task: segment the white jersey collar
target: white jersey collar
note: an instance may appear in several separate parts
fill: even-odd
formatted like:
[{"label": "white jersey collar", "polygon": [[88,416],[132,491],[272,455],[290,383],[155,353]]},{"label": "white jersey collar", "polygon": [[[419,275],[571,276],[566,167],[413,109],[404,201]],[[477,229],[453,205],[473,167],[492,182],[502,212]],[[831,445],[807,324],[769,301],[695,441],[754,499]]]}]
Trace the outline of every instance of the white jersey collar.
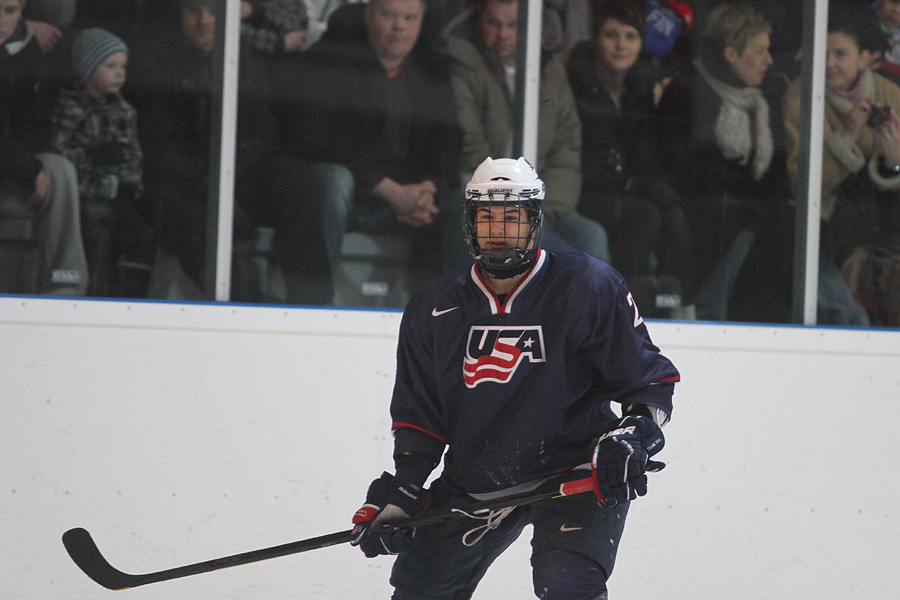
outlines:
[{"label": "white jersey collar", "polygon": [[470,274],[473,281],[486,297],[490,305],[492,314],[506,313],[507,314],[511,313],[514,302],[520,293],[530,282],[542,268],[546,259],[546,254],[543,249],[539,249],[533,265],[517,283],[507,296],[502,304],[497,296],[486,282],[484,276],[478,268],[476,263],[472,266]]}]

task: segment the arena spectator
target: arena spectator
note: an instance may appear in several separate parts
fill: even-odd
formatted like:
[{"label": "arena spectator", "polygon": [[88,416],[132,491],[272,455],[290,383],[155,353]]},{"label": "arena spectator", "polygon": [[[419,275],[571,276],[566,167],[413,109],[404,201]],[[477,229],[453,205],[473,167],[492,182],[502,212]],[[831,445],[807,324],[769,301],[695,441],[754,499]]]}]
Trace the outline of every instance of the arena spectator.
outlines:
[{"label": "arena spectator", "polygon": [[[223,13],[224,3],[214,0],[181,0],[180,19],[173,31],[161,30],[139,53],[135,50],[129,96],[140,114],[141,142],[145,152],[145,188],[153,204],[153,223],[163,247],[178,259],[186,273],[209,294],[212,280],[211,262],[207,258],[212,245],[207,235],[211,213],[207,205],[218,200],[215,165],[210,164],[216,156],[221,88],[214,52],[218,47],[216,21]],[[234,222],[235,248],[253,240],[258,224],[275,227],[274,252],[284,274],[288,302],[305,304],[330,303],[330,273],[323,249],[318,183],[303,164],[284,155],[278,147],[276,127],[269,107],[269,83],[255,53],[244,47],[240,62],[236,161],[234,169],[235,218]],[[234,300],[268,300],[242,277],[246,271],[236,252],[233,283]]]},{"label": "arena spectator", "polygon": [[[900,233],[900,134],[900,87],[870,69],[873,40],[861,33],[861,22],[858,15],[839,6],[830,12],[827,43],[825,120],[821,210],[822,224],[818,295],[819,323],[864,326],[870,323],[868,316],[851,297],[838,269],[854,248]],[[785,96],[785,114],[789,143],[788,168],[794,182],[798,173],[800,102],[801,80],[796,80]]]},{"label": "arena spectator", "polygon": [[[510,155],[513,139],[515,113],[513,103],[515,93],[518,17],[518,0],[479,0],[474,6],[451,21],[444,32],[445,51],[450,60],[452,82],[463,133],[463,143],[459,166],[467,182],[475,168],[486,158]],[[607,234],[599,223],[583,216],[575,210],[581,191],[581,126],[563,62],[556,56],[545,51],[541,57],[540,106],[538,125],[538,143],[535,167],[541,174],[547,190],[541,239],[543,247],[550,250],[583,252],[610,263]],[[450,220],[450,230],[446,235],[445,262],[450,268],[471,260],[464,248],[454,248],[453,241],[458,245],[458,235],[453,235],[455,220]]]},{"label": "arena spectator", "polygon": [[155,235],[144,214],[142,170],[143,154],[138,139],[136,110],[119,93],[125,82],[128,53],[127,46],[120,38],[101,28],[91,28],[80,33],[73,43],[73,64],[77,79],[77,87],[60,92],[52,118],[54,128],[53,149],[73,162],[78,174],[82,216],[82,231],[91,275],[88,293],[93,296],[142,297],[146,295],[156,251]]},{"label": "arena spectator", "polygon": [[568,71],[582,127],[582,169],[584,177],[579,212],[601,223],[609,234],[612,260],[617,270],[624,275],[645,316],[673,316],[677,318],[692,318],[694,311],[694,293],[693,250],[679,195],[656,167],[654,88],[658,82],[639,60],[645,28],[642,12],[632,0],[601,0],[595,4],[593,40],[577,44],[569,56]]},{"label": "arena spectator", "polygon": [[278,113],[283,121],[291,154],[309,159],[322,182],[325,196],[325,234],[328,260],[336,267],[344,234],[348,230],[412,237],[417,244],[431,245],[436,241],[435,222],[441,197],[457,187],[455,167],[459,148],[459,135],[446,65],[431,47],[434,38],[423,33],[430,30],[425,0],[373,0],[367,4],[348,4],[333,12],[324,38],[301,55],[300,65],[283,74],[277,87],[284,94]]},{"label": "arena spectator", "polygon": [[5,194],[18,197],[34,216],[41,259],[38,287],[39,293],[66,296],[84,296],[88,283],[88,272],[81,234],[79,197],[76,171],[71,162],[60,155],[48,152],[50,145],[49,115],[52,105],[52,88],[48,89],[45,57],[34,31],[22,18],[23,0],[0,0],[0,96],[3,100],[0,112],[0,186]]},{"label": "arena spectator", "polygon": [[690,73],[676,76],[666,88],[659,105],[662,152],[659,161],[682,196],[697,256],[698,285],[697,318],[713,320],[787,321],[790,307],[791,224],[787,201],[789,195],[784,156],[784,133],[780,102],[785,86],[784,78],[768,77],[772,61],[768,51],[771,26],[749,5],[725,4],[713,8],[702,27],[697,56]]}]

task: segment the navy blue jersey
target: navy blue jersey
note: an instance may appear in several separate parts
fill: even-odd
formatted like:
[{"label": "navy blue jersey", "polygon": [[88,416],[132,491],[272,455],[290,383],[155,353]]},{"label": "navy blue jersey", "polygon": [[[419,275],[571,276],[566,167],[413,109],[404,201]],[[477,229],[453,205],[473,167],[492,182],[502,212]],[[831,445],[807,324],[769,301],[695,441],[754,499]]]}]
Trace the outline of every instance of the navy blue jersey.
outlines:
[{"label": "navy blue jersey", "polygon": [[654,346],[621,275],[605,263],[584,255],[540,251],[534,266],[502,301],[491,291],[477,267],[448,274],[432,282],[409,301],[401,323],[397,357],[397,373],[391,406],[396,456],[410,452],[426,454],[438,460],[446,447],[445,476],[470,493],[494,492],[545,477],[589,462],[596,438],[615,417],[609,403],[644,403],[671,414],[673,389],[680,376],[673,364]]}]

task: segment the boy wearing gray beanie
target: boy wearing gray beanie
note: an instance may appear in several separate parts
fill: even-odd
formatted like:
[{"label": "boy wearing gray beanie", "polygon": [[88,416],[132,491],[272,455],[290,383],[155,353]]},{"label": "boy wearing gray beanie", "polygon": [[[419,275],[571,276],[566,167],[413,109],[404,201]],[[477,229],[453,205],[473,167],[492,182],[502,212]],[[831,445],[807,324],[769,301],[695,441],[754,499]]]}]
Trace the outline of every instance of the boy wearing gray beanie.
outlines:
[{"label": "boy wearing gray beanie", "polygon": [[93,296],[144,297],[148,288],[150,271],[155,255],[155,234],[143,215],[142,182],[143,153],[138,141],[136,109],[120,94],[126,75],[128,48],[122,40],[105,29],[89,28],[77,35],[72,44],[72,67],[76,82],[75,88],[61,91],[52,117],[54,150],[69,158],[76,165],[82,202],[82,228],[90,272],[88,294]]},{"label": "boy wearing gray beanie", "polygon": [[124,66],[127,62],[128,48],[120,38],[105,29],[99,28],[91,28],[83,31],[74,39],[72,46],[72,57],[73,69],[80,85],[85,85],[92,77],[100,66],[106,66],[107,59],[113,59],[114,67],[121,67],[121,81],[124,82],[125,71]]}]

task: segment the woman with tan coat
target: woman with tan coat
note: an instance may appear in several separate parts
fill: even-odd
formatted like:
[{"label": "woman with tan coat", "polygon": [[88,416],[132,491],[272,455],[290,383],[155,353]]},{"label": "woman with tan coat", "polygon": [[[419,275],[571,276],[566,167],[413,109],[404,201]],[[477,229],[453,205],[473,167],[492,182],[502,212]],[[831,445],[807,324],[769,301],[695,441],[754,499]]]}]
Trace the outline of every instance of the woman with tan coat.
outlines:
[{"label": "woman with tan coat", "polygon": [[[821,207],[822,227],[819,278],[819,323],[869,326],[869,318],[852,298],[837,269],[854,248],[897,230],[900,179],[900,88],[869,68],[871,53],[852,18],[834,14],[830,19],[827,42],[826,91]],[[785,119],[788,148],[788,169],[791,180],[796,187],[798,166],[801,81],[797,79],[785,94]]]}]

